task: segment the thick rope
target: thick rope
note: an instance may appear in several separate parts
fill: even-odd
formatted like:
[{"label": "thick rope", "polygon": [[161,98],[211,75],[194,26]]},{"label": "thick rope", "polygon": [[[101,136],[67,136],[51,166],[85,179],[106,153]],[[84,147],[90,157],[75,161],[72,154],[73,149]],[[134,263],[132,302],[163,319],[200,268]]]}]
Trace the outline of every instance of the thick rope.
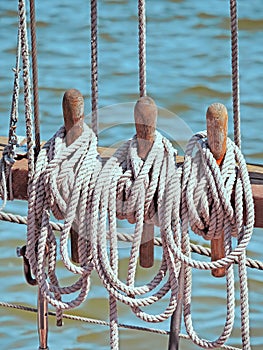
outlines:
[{"label": "thick rope", "polygon": [[34,119],[35,141],[35,151],[36,157],[40,151],[40,147],[41,141],[40,136],[40,132],[39,109],[39,105],[38,82],[38,75],[37,52],[37,48],[36,29],[35,6],[35,0],[30,0],[30,17],[31,39],[32,61],[32,67],[33,89],[33,95],[34,115]]},{"label": "thick rope", "polygon": [[138,45],[139,57],[139,83],[140,97],[146,96],[146,7],[145,0],[138,0],[138,35],[139,41]]},{"label": "thick rope", "polygon": [[231,27],[231,53],[232,75],[232,86],[233,108],[234,132],[234,138],[235,144],[239,147],[241,147],[241,141],[240,120],[240,100],[239,77],[239,62],[238,51],[239,53],[238,46],[238,27],[237,4],[237,0],[230,0],[230,5]]},{"label": "thick rope", "polygon": [[98,44],[97,21],[97,0],[91,0],[90,4],[91,10],[91,96],[92,118],[92,129],[96,136],[98,133]]},{"label": "thick rope", "polygon": [[[42,294],[49,302],[58,309],[67,309],[75,307],[85,300],[89,289],[89,277],[93,268],[89,254],[88,233],[90,229],[85,220],[87,211],[91,211],[89,199],[93,191],[97,174],[100,169],[101,164],[98,157],[96,136],[86,125],[81,136],[71,145],[66,148],[64,127],[59,130],[45,145],[39,154],[33,181],[30,185],[30,192],[28,216],[27,250],[26,252],[32,271],[36,278]],[[67,269],[73,273],[80,275],[79,279],[71,285],[63,287],[60,286],[55,270],[57,257],[57,247],[56,238],[50,224],[50,216],[52,212],[56,218],[64,221],[60,237],[60,251],[61,257]],[[68,254],[68,240],[71,227],[76,227],[79,235],[80,242],[79,249],[80,266],[74,265],[70,260]],[[80,290],[79,294],[70,301],[62,301],[62,295],[74,293]]]}]

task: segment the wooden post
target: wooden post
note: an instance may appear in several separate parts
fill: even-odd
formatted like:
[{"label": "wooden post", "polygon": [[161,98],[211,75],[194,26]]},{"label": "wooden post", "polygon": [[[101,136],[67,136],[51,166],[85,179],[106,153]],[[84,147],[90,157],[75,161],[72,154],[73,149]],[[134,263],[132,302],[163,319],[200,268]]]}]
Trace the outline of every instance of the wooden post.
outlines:
[{"label": "wooden post", "polygon": [[[66,145],[68,146],[72,144],[83,132],[84,115],[84,100],[82,94],[78,90],[74,89],[70,89],[65,92],[63,99],[63,104],[62,102],[63,109],[64,123],[66,131]],[[71,255],[72,259],[75,263],[79,263],[78,248],[78,233],[71,227]]]},{"label": "wooden post", "polygon": [[[226,151],[227,140],[228,124],[228,117],[227,110],[225,106],[219,103],[215,103],[210,105],[208,109],[206,114],[207,126],[207,131],[208,145],[216,160],[218,166],[220,166],[224,158]],[[222,232],[222,236],[217,239],[211,239],[211,260],[215,261],[224,257],[225,257],[224,240],[224,232]],[[214,277],[221,277],[225,276],[226,270],[225,266],[211,270]]]},{"label": "wooden post", "polygon": [[[136,131],[137,135],[138,149],[138,154],[141,159],[145,160],[151,148],[155,138],[156,123],[158,110],[156,105],[154,101],[149,97],[143,95],[137,102],[135,106],[134,113]],[[153,266],[154,262],[154,225],[144,223],[141,246],[140,247],[140,264],[142,267],[149,268]]]}]

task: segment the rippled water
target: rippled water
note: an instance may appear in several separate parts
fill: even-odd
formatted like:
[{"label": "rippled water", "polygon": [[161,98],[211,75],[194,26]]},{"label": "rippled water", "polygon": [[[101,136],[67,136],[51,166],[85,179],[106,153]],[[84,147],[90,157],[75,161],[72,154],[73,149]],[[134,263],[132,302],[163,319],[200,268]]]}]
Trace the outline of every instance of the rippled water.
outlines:
[{"label": "rippled water", "polygon": [[[232,120],[229,9],[228,1],[218,0],[203,1],[187,0],[148,0],[147,5],[147,91],[160,107],[159,128],[178,143],[181,154],[190,133],[205,129],[205,112],[210,103],[217,101],[224,103],[228,109],[230,118],[229,127],[232,136]],[[86,114],[90,114],[90,78],[89,1],[48,0],[37,3],[40,105],[42,139],[47,140],[62,123],[61,100],[65,90],[73,87],[82,91],[86,99]],[[110,146],[128,138],[134,133],[132,107],[138,96],[137,9],[135,0],[105,1],[99,3],[99,105],[102,109],[100,113],[100,144]],[[262,137],[263,23],[262,0],[240,1],[239,11],[241,115],[242,145],[247,161],[261,163],[263,159]],[[0,276],[1,282],[0,301],[20,303],[34,306],[36,301],[36,289],[27,285],[23,278],[21,260],[16,257],[15,251],[17,246],[25,243],[25,227],[0,222]],[[193,306],[194,324],[201,336],[214,339],[221,331],[225,315],[225,279],[213,279],[208,272],[194,272]],[[13,80],[12,68],[15,62],[17,19],[15,1],[0,1],[0,110],[1,134],[6,136],[10,109]],[[56,328],[54,320],[50,318],[49,349],[109,349],[108,328],[67,321],[62,329]],[[38,345],[35,316],[22,312],[0,308],[0,340],[2,349],[36,349]],[[263,349],[262,327],[263,315],[263,300],[262,296],[263,272],[249,269],[251,340],[253,349]],[[121,349],[154,349],[167,348],[168,337],[125,330],[121,330]],[[74,313],[81,315],[107,319],[107,307],[106,294],[95,275],[88,301]],[[262,229],[255,229],[248,250],[248,257],[262,260]],[[229,343],[240,347],[240,323],[238,306],[234,332]],[[127,308],[120,306],[120,322],[143,324],[135,320]],[[26,215],[26,204],[16,201],[8,204],[6,210]],[[20,108],[19,135],[24,133],[22,102]],[[187,341],[182,341],[181,348],[189,350],[198,348]],[[151,272],[141,271],[140,280],[148,280]],[[129,250],[122,247],[123,263]],[[156,266],[162,252],[156,248]],[[159,325],[163,329],[169,329],[169,322]],[[65,279],[63,268],[59,266],[60,273]]]}]

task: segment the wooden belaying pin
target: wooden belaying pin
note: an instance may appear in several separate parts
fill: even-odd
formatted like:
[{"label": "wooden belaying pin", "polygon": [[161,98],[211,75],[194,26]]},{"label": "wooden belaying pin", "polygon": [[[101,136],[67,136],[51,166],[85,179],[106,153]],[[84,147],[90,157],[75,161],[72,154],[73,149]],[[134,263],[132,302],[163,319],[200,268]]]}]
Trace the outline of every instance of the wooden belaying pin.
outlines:
[{"label": "wooden belaying pin", "polygon": [[[135,125],[136,129],[138,146],[138,155],[141,159],[145,160],[146,156],[150,150],[155,139],[155,135],[157,115],[158,111],[155,102],[150,97],[144,96],[139,99],[136,104],[134,110]],[[153,267],[154,261],[154,225],[150,224],[144,223],[141,245],[140,246],[140,266],[147,268]]]},{"label": "wooden belaying pin", "polygon": [[[213,103],[215,104],[210,105],[208,109],[206,114],[207,128],[207,133],[208,145],[219,167],[220,166],[224,158],[226,152],[227,144],[228,122],[228,116],[226,107],[222,104],[218,103]],[[217,239],[211,239],[211,260],[215,261],[224,257],[225,257],[224,240],[224,232],[222,232],[222,236]],[[225,276],[226,272],[226,267],[221,267],[212,270],[212,275],[215,277],[221,277]]]},{"label": "wooden belaying pin", "polygon": [[[84,100],[82,94],[78,90],[74,89],[70,89],[65,92],[63,99],[62,105],[63,109],[64,123],[66,131],[66,145],[68,146],[72,144],[83,132],[84,114]],[[78,248],[78,233],[71,227],[71,258],[75,263],[79,263]]]}]

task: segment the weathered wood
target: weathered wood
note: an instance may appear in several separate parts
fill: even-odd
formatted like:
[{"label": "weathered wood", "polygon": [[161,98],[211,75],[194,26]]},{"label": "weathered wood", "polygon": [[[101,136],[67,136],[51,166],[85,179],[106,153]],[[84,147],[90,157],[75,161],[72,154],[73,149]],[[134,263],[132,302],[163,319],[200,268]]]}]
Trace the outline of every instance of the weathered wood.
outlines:
[{"label": "weathered wood", "polygon": [[[227,111],[224,105],[217,103],[213,103],[215,104],[210,105],[208,109],[206,114],[207,128],[207,135],[208,145],[216,161],[219,166],[221,165],[225,156],[226,150],[228,127],[228,116]],[[213,261],[218,260],[225,257],[224,238],[224,231],[218,239],[211,239],[211,260]],[[225,276],[226,270],[225,266],[212,270],[212,275],[216,277],[221,277]]]},{"label": "weathered wood", "polygon": [[[157,116],[158,111],[155,103],[150,97],[144,96],[139,99],[136,104],[134,110],[134,115],[137,138],[138,148],[138,155],[141,159],[145,160],[151,148],[155,138],[155,135]],[[145,268],[149,268],[153,266],[154,262],[154,225],[144,223],[141,243],[140,248],[140,265]]]}]

